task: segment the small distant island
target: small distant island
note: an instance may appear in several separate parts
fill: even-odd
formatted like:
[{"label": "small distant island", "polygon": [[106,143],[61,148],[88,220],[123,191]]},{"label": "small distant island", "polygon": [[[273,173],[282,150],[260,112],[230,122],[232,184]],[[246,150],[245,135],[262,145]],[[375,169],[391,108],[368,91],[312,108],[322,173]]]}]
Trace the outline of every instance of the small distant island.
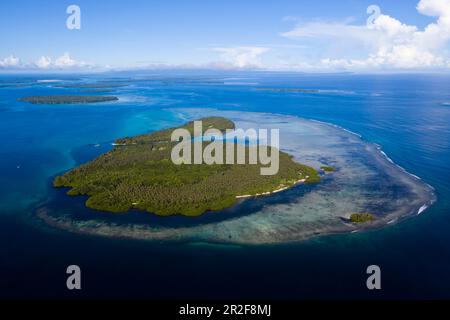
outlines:
[{"label": "small distant island", "polygon": [[352,213],[350,217],[350,221],[354,223],[363,223],[368,222],[376,220],[375,219],[374,215],[370,213]]},{"label": "small distant island", "polygon": [[[279,152],[279,172],[274,175],[260,175],[261,164],[187,164],[175,165],[171,160],[171,151],[177,142],[171,142],[171,133],[176,127],[134,137],[128,137],[116,140],[113,149],[90,162],[82,165],[54,179],[53,186],[59,188],[63,187],[70,188],[67,194],[72,196],[83,195],[89,196],[86,204],[89,208],[111,212],[126,212],[133,208],[163,216],[175,215],[198,216],[207,211],[221,210],[230,207],[242,198],[273,194],[301,183],[316,183],[320,181],[319,172],[311,167],[295,162],[290,155],[284,152]],[[234,122],[222,117],[210,117],[201,119],[204,127],[217,129],[223,132],[227,129],[235,129]],[[193,131],[193,121],[179,127]],[[204,148],[211,141],[202,141]],[[246,151],[251,147],[245,144]]]},{"label": "small distant island", "polygon": [[101,89],[116,88],[128,86],[128,84],[114,83],[72,83],[70,84],[57,84],[52,87],[54,87],[58,88],[75,89]]},{"label": "small distant island", "polygon": [[258,91],[266,91],[281,92],[285,92],[304,93],[317,93],[320,91],[317,89],[313,89],[295,88],[257,88]]},{"label": "small distant island", "polygon": [[70,95],[52,95],[48,96],[31,96],[18,99],[21,101],[27,102],[33,104],[74,104],[95,103],[112,101],[116,101],[119,99],[114,96],[92,96]]}]

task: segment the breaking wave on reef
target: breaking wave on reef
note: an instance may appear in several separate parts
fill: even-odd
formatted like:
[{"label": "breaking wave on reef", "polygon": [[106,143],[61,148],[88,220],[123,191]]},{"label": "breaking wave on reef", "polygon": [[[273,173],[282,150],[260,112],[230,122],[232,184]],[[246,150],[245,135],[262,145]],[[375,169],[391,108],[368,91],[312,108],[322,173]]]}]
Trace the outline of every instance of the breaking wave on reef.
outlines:
[{"label": "breaking wave on reef", "polygon": [[[325,174],[321,183],[313,186],[301,186],[281,192],[274,196],[243,200],[231,209],[213,214],[221,219],[204,220],[186,217],[156,217],[147,213],[139,213],[144,219],[148,217],[146,223],[117,223],[112,218],[108,220],[111,214],[102,214],[101,220],[98,212],[85,208],[88,218],[76,219],[76,207],[52,205],[52,201],[37,209],[37,216],[51,226],[78,233],[125,238],[170,241],[198,241],[243,244],[263,244],[299,241],[319,235],[335,233],[352,232],[391,225],[405,218],[423,213],[436,199],[433,188],[394,163],[377,145],[364,142],[359,135],[334,125],[290,116],[262,113],[231,111],[221,111],[213,109],[172,109],[180,119],[189,120],[209,116],[224,116],[234,121],[237,128],[271,129],[276,128],[280,130],[280,148],[293,156],[295,160],[318,169],[322,166],[331,166],[335,168],[334,172]],[[349,223],[350,214],[369,212],[375,216],[375,221],[362,224]],[[176,225],[155,223],[156,218],[166,221],[172,219],[191,220],[187,223]],[[205,219],[214,213],[204,213]]]}]

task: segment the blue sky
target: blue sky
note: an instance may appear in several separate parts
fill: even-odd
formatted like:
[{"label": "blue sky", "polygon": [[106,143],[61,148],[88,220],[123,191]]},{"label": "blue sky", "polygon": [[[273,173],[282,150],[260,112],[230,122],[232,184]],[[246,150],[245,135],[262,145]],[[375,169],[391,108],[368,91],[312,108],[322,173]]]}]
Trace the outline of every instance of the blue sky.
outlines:
[{"label": "blue sky", "polygon": [[[39,0],[0,1],[0,70],[94,70],[140,68],[173,67],[187,68],[250,69],[319,71],[450,70],[449,50],[450,30],[450,0],[413,0],[391,1],[369,0],[314,1],[290,0],[163,0],[158,1],[140,0],[119,1],[115,0],[75,0],[69,1]],[[81,8],[81,30],[70,30],[66,27],[67,7],[74,4]],[[375,19],[370,29],[366,23],[369,16],[366,11],[370,4],[376,4],[381,10],[381,14]]]}]

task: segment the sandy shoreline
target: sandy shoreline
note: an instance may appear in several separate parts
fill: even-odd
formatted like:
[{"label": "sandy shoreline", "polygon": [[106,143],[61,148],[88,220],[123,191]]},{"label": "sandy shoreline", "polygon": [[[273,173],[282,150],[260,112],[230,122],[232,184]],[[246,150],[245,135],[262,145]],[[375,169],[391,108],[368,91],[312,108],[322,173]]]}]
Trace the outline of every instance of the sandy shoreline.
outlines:
[{"label": "sandy shoreline", "polygon": [[300,179],[295,182],[291,185],[290,186],[282,187],[278,189],[271,191],[260,193],[259,193],[252,195],[242,195],[236,196],[236,199],[242,199],[254,197],[270,195],[276,193],[286,190],[305,182],[308,177],[305,178],[301,179]]}]

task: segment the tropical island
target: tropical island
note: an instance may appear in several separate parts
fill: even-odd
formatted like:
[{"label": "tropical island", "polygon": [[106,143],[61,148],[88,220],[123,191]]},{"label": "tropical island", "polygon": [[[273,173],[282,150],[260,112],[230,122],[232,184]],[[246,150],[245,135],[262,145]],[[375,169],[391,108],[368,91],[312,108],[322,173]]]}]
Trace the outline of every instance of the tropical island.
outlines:
[{"label": "tropical island", "polygon": [[[290,154],[279,151],[279,171],[274,175],[260,175],[261,164],[174,164],[171,160],[171,151],[177,142],[171,142],[171,134],[176,127],[134,137],[128,137],[116,140],[113,149],[90,162],[82,165],[54,179],[53,186],[59,188],[70,188],[67,194],[72,196],[87,195],[86,206],[93,209],[111,212],[126,212],[132,209],[150,212],[162,216],[176,215],[197,216],[207,211],[221,210],[230,207],[242,198],[267,195],[281,191],[301,183],[316,183],[320,181],[319,172],[311,167],[295,162]],[[223,132],[228,129],[235,129],[235,123],[223,117],[209,117],[201,119],[204,127],[217,129]],[[179,127],[193,132],[194,125],[192,121]],[[212,141],[201,141],[202,147],[206,147]],[[253,146],[245,144],[246,153]],[[270,152],[274,152],[275,148],[269,146]]]},{"label": "tropical island", "polygon": [[94,103],[114,101],[118,101],[118,98],[114,96],[92,96],[70,95],[51,95],[49,96],[32,96],[21,98],[18,100],[34,104],[75,104]]}]

